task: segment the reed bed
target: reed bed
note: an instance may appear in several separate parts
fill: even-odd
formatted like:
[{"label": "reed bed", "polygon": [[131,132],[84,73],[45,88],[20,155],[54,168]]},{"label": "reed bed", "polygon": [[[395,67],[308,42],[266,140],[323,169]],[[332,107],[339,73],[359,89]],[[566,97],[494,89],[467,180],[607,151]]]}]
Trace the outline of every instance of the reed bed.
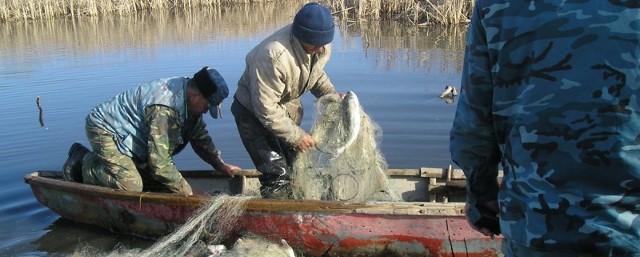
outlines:
[{"label": "reed bed", "polygon": [[[35,56],[54,58],[58,56],[74,56],[107,54],[131,48],[156,49],[169,45],[198,44],[202,42],[213,42],[224,40],[256,37],[256,34],[266,35],[284,25],[290,23],[295,13],[305,1],[298,1],[284,6],[275,2],[232,6],[224,8],[201,9],[168,13],[170,11],[147,12],[124,17],[110,15],[86,17],[71,19],[35,20],[28,22],[12,22],[0,26],[0,60],[5,60],[7,65],[17,65]],[[418,70],[448,71],[461,69],[463,57],[465,26],[408,26],[397,22],[338,19],[338,26],[341,37],[340,44],[335,46],[348,49],[362,47],[367,57],[374,59],[377,68],[385,70],[400,68]]]},{"label": "reed bed", "polygon": [[82,16],[94,16],[102,14],[108,14],[129,15],[138,13],[144,10],[162,10],[189,9],[199,7],[218,7],[225,4],[243,4],[257,2],[266,2],[271,0],[0,0],[0,22],[19,20],[27,20],[49,18],[64,16],[69,16],[73,17]]},{"label": "reed bed", "polygon": [[[66,16],[76,17],[81,16],[95,16],[105,14],[130,15],[139,13],[144,10],[180,10],[196,8],[206,8],[219,7],[225,5],[261,2],[278,1],[285,5],[294,0],[156,0],[0,0],[0,22],[4,22],[16,20],[30,20]],[[336,14],[368,20],[387,19],[397,19],[406,20],[416,25],[439,24],[457,24],[469,22],[473,0],[319,0],[331,6]]]},{"label": "reed bed", "polygon": [[405,20],[414,24],[423,26],[433,24],[463,24],[469,22],[474,0],[324,0],[334,9],[334,13],[349,17],[368,20],[387,19]]}]

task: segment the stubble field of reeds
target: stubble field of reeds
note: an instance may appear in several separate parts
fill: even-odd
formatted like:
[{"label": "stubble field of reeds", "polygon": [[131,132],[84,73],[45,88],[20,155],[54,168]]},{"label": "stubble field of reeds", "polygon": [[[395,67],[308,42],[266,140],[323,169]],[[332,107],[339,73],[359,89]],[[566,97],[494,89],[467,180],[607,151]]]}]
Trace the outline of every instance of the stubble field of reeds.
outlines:
[{"label": "stubble field of reeds", "polygon": [[[185,10],[195,8],[219,8],[225,6],[246,4],[258,2],[273,2],[284,5],[293,0],[0,0],[0,22],[23,21],[61,17],[95,16],[111,14],[118,15],[129,15],[152,11],[168,11]],[[406,21],[416,25],[441,24],[459,24],[468,22],[471,12],[473,0],[319,0],[331,7],[335,15],[347,17],[354,19],[375,20],[385,19]]]}]

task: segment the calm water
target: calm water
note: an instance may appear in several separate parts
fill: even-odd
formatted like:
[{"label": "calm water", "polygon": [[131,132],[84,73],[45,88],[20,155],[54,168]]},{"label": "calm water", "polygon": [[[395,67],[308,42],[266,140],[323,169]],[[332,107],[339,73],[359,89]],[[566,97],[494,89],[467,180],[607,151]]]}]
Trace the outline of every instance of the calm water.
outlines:
[{"label": "calm water", "polygon": [[[117,242],[132,246],[145,246],[148,242],[128,237],[120,237],[98,229],[67,222],[39,204],[23,180],[24,174],[39,169],[60,169],[70,144],[76,140],[88,146],[84,133],[84,117],[94,105],[141,82],[169,76],[189,76],[205,64],[217,68],[226,79],[232,93],[244,67],[244,56],[256,44],[272,32],[291,21],[298,6],[267,5],[173,14],[161,13],[124,18],[105,17],[8,24],[0,25],[0,154],[0,256],[64,256],[84,245],[110,250]],[[446,84],[458,86],[460,78],[464,27],[443,28],[439,27],[417,28],[394,23],[342,21],[334,43],[334,54],[326,69],[339,91],[355,90],[365,109],[383,130],[382,150],[391,168],[443,167],[449,164],[448,135],[455,107],[444,103],[438,96]],[[253,168],[241,144],[227,102],[222,121],[207,118],[209,130],[227,161],[248,168]],[[189,148],[177,157],[177,165],[183,169],[209,169]],[[304,99],[307,113],[302,125],[309,129],[313,116],[313,98],[309,96]],[[45,127],[40,127],[35,99],[41,97]]]}]

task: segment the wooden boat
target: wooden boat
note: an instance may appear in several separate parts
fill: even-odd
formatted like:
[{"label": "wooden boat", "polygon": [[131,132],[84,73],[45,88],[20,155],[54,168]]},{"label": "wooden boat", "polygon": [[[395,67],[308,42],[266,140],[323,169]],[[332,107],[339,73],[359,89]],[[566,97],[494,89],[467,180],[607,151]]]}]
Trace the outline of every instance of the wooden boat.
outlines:
[{"label": "wooden boat", "polygon": [[[239,234],[248,232],[275,239],[284,239],[294,248],[304,251],[305,256],[441,256],[445,257],[462,256],[499,256],[501,240],[484,236],[469,227],[463,215],[463,202],[450,202],[448,198],[463,197],[452,194],[453,188],[465,186],[461,170],[421,168],[417,169],[388,169],[391,186],[406,202],[351,203],[331,201],[253,199],[248,202],[246,211],[239,221],[235,232]],[[206,193],[188,197],[173,194],[148,192],[138,193],[121,191],[103,187],[63,181],[60,172],[38,171],[25,176],[25,182],[29,184],[38,201],[63,217],[76,222],[96,225],[116,232],[148,238],[156,238],[167,234],[184,222],[199,208],[211,199]],[[196,192],[206,192],[212,195],[219,193],[257,195],[259,186],[258,173],[248,169],[232,179],[225,175],[208,171],[184,171],[183,173]]]}]

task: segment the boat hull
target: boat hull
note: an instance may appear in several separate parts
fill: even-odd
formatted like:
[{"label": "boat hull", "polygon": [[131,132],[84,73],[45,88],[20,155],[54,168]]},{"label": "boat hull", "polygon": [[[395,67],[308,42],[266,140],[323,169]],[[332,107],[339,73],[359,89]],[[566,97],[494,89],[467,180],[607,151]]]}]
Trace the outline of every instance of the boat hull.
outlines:
[{"label": "boat hull", "polygon": [[[304,201],[253,199],[248,202],[245,214],[241,217],[235,230],[237,234],[250,233],[274,239],[285,239],[293,248],[302,250],[306,256],[462,256],[500,256],[500,241],[483,236],[470,228],[462,215],[450,215],[450,212],[426,214],[421,210],[414,213],[412,209],[393,209],[393,212],[404,210],[403,213],[389,213],[386,209],[376,205],[350,204],[320,201]],[[115,232],[147,238],[157,238],[167,234],[183,223],[211,198],[205,197],[184,197],[171,194],[123,192],[106,188],[63,181],[34,174],[24,178],[31,186],[32,190],[38,201],[63,217],[72,221],[99,226]]]}]

